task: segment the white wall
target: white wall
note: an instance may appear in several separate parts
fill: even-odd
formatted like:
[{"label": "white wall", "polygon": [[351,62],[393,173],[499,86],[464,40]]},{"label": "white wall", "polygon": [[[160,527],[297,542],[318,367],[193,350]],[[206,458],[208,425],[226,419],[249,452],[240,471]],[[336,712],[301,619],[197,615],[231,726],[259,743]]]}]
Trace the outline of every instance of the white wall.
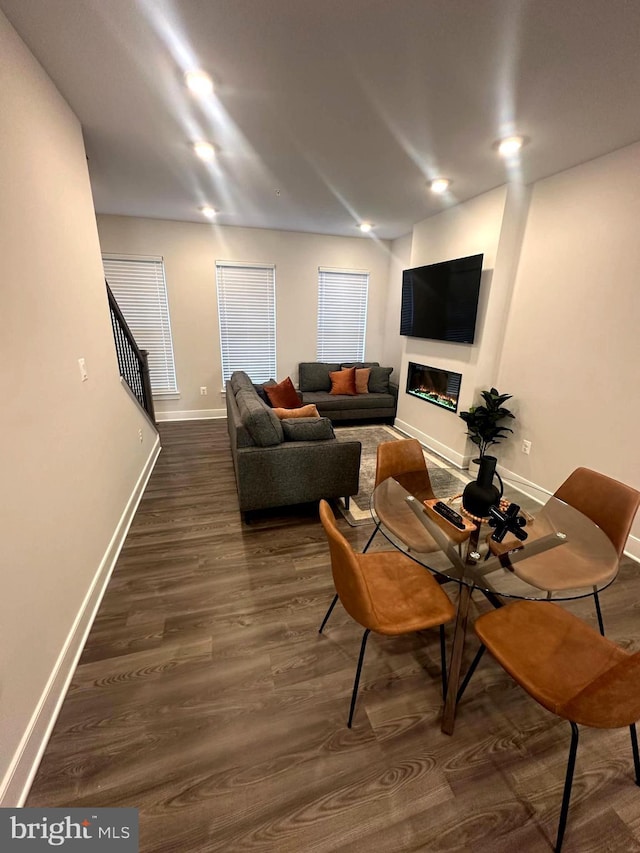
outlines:
[{"label": "white wall", "polygon": [[443,212],[416,225],[413,232],[411,263],[413,267],[484,252],[483,270],[475,340],[473,346],[405,337],[403,341],[403,355],[399,381],[400,389],[397,420],[399,426],[457,464],[465,464],[470,453],[463,423],[456,414],[423,401],[404,392],[409,361],[462,373],[459,410],[467,409],[473,402],[478,386],[485,376],[479,373],[482,353],[494,353],[501,347],[503,330],[490,321],[498,305],[503,306],[505,283],[498,290],[494,284],[497,259],[507,195],[506,187],[501,187]]},{"label": "white wall", "polygon": [[[640,265],[640,142],[526,187],[511,184],[419,223],[414,229],[411,262],[414,266],[483,251],[488,275],[483,277],[476,343],[471,347],[406,338],[401,368],[398,425],[455,462],[464,464],[473,453],[458,417],[402,393],[409,359],[463,373],[460,411],[479,400],[478,391],[491,385],[514,396],[509,405],[517,416],[513,437],[493,448],[504,470],[552,492],[576,466],[585,465],[640,489],[640,460],[637,450],[640,397],[638,390],[640,295],[638,272]],[[637,518],[627,551],[640,559],[640,522]],[[523,437],[533,442],[529,457],[520,451]]]},{"label": "white wall", "polygon": [[[0,606],[0,804],[11,805],[20,801],[73,665],[130,514],[126,512],[129,499],[135,502],[137,484],[154,452],[157,435],[120,385],[114,350],[81,129],[75,117],[4,16],[0,12],[0,55],[12,74],[3,74],[0,90],[0,314],[0,366],[3,396],[2,439],[0,443],[0,546],[2,554],[2,590]],[[84,356],[90,379],[81,383],[78,362]]]},{"label": "white wall", "polygon": [[[518,399],[517,439],[502,446],[500,457],[504,465],[531,480],[552,490],[576,467],[584,464],[640,489],[640,456],[638,449],[640,414],[639,370],[640,366],[640,144],[636,144],[536,183],[533,191],[498,377],[500,387],[508,388]],[[522,437],[533,442],[529,457],[519,451]],[[634,537],[640,536],[640,519],[633,528]],[[640,556],[637,539],[632,545]]]},{"label": "white wall", "polygon": [[[159,417],[187,417],[225,414],[222,385],[215,274],[216,259],[276,264],[277,380],[289,375],[297,382],[297,363],[316,360],[317,287],[319,266],[368,270],[370,275],[366,351],[365,359],[383,361],[389,258],[389,243],[366,237],[337,237],[300,233],[104,215],[97,218],[103,253],[162,255],[164,259],[180,400],[156,401],[156,411]],[[200,397],[199,386],[208,386],[208,397]]]},{"label": "white wall", "polygon": [[394,371],[390,379],[397,384],[400,382],[400,368],[402,361],[404,339],[399,336],[402,286],[402,272],[411,266],[411,257],[413,234],[410,233],[393,241],[390,248],[390,258],[388,282],[387,288],[385,329],[383,353],[381,363],[394,366]]}]

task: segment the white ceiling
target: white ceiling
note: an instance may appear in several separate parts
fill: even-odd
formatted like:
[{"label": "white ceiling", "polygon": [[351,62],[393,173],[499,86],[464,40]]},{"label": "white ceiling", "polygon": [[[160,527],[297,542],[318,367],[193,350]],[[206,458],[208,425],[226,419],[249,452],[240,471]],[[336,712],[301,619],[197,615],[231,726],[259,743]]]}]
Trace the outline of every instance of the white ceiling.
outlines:
[{"label": "white ceiling", "polygon": [[[392,238],[409,232],[413,224],[451,205],[502,184],[510,177],[492,145],[498,137],[517,132],[529,138],[514,176],[531,182],[640,139],[640,2],[634,0],[239,0],[0,0],[0,6],[80,118],[85,136],[97,212],[203,222],[198,206],[208,202],[219,210],[217,223],[354,236],[358,220],[373,221],[377,237]],[[193,67],[205,68],[216,80],[216,93],[202,103],[183,86],[182,72]],[[215,162],[208,166],[193,156],[190,141],[206,137],[220,150]],[[451,191],[446,198],[431,195],[424,183],[439,174],[453,179]]]}]

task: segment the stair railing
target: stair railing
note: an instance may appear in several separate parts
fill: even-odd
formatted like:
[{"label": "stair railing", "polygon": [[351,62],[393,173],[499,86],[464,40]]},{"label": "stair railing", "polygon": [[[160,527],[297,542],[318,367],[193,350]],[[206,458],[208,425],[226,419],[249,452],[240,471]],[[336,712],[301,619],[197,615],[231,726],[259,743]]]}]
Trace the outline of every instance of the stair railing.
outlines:
[{"label": "stair railing", "polygon": [[113,332],[120,374],[131,390],[135,397],[155,426],[155,416],[148,364],[148,352],[139,348],[129,327],[108,284],[105,279],[107,291]]}]

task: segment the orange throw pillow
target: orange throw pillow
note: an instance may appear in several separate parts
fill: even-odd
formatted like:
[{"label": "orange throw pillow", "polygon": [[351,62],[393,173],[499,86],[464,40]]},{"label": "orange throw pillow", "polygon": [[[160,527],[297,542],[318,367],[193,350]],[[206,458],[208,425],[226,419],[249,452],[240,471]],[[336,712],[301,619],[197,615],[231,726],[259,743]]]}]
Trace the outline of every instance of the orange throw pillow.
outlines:
[{"label": "orange throw pillow", "polygon": [[356,368],[355,375],[356,388],[357,394],[363,394],[368,393],[368,383],[371,370],[370,368]]},{"label": "orange throw pillow", "polygon": [[272,407],[278,407],[291,409],[300,407],[300,399],[289,376],[286,379],[274,385],[265,385],[264,389],[271,403]]},{"label": "orange throw pillow", "polygon": [[281,419],[311,417],[319,417],[319,413],[316,406],[313,404],[308,404],[304,406],[292,409],[276,407],[272,409],[276,416]]},{"label": "orange throw pillow", "polygon": [[331,388],[330,393],[333,395],[356,395],[356,368],[346,368],[339,371],[329,372],[329,376],[331,381]]}]

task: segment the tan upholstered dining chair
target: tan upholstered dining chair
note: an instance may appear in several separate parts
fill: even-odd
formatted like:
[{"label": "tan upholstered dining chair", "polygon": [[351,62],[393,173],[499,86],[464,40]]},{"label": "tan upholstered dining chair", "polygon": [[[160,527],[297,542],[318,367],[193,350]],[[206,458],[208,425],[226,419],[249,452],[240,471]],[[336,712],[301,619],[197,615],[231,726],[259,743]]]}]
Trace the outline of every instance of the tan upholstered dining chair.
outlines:
[{"label": "tan upholstered dining chair", "polygon": [[[377,448],[377,458],[375,488],[388,478],[393,478],[408,492],[420,501],[435,499],[422,447],[416,439],[403,439],[380,443]],[[440,550],[439,545],[405,502],[396,496],[382,496],[375,504],[378,520],[373,531],[362,552],[366,553],[379,529],[381,524],[408,546],[408,550],[419,553],[429,553]],[[452,527],[448,535],[458,544],[459,550],[470,534],[470,530],[458,531]]]},{"label": "tan upholstered dining chair", "polygon": [[379,551],[369,554],[357,554],[337,527],[332,511],[325,500],[320,500],[320,518],[328,539],[331,559],[331,567],[336,593],[322,622],[319,633],[323,630],[339,598],[350,616],[365,629],[362,640],[353,688],[347,726],[351,729],[368,635],[372,631],[383,635],[397,636],[439,626],[443,697],[446,693],[446,667],[444,625],[453,619],[455,611],[447,595],[429,572],[399,551]]},{"label": "tan upholstered dining chair", "polygon": [[640,652],[630,653],[604,637],[582,620],[552,602],[536,601],[518,601],[479,616],[475,623],[475,630],[482,644],[472,669],[486,648],[506,671],[534,699],[550,712],[570,722],[572,734],[555,850],[560,852],[566,826],[579,737],[579,725],[601,728],[630,728],[636,785],[640,785],[640,761],[635,723],[640,717]]},{"label": "tan upholstered dining chair", "polygon": [[[580,467],[575,470],[554,493],[555,497],[576,509],[596,524],[610,539],[620,560],[636,514],[640,505],[640,492],[625,484],[588,468]],[[571,580],[563,578],[563,562],[565,556],[561,549],[545,554],[544,567],[537,571],[536,586],[550,591],[562,589],[571,585]],[[604,627],[598,594],[598,582],[610,575],[610,566],[604,566],[602,579],[595,574],[589,579],[593,586],[593,592],[600,633],[604,636]],[[502,543],[496,543],[488,536],[489,551],[495,554],[500,554],[514,547],[514,540],[505,539]]]}]

